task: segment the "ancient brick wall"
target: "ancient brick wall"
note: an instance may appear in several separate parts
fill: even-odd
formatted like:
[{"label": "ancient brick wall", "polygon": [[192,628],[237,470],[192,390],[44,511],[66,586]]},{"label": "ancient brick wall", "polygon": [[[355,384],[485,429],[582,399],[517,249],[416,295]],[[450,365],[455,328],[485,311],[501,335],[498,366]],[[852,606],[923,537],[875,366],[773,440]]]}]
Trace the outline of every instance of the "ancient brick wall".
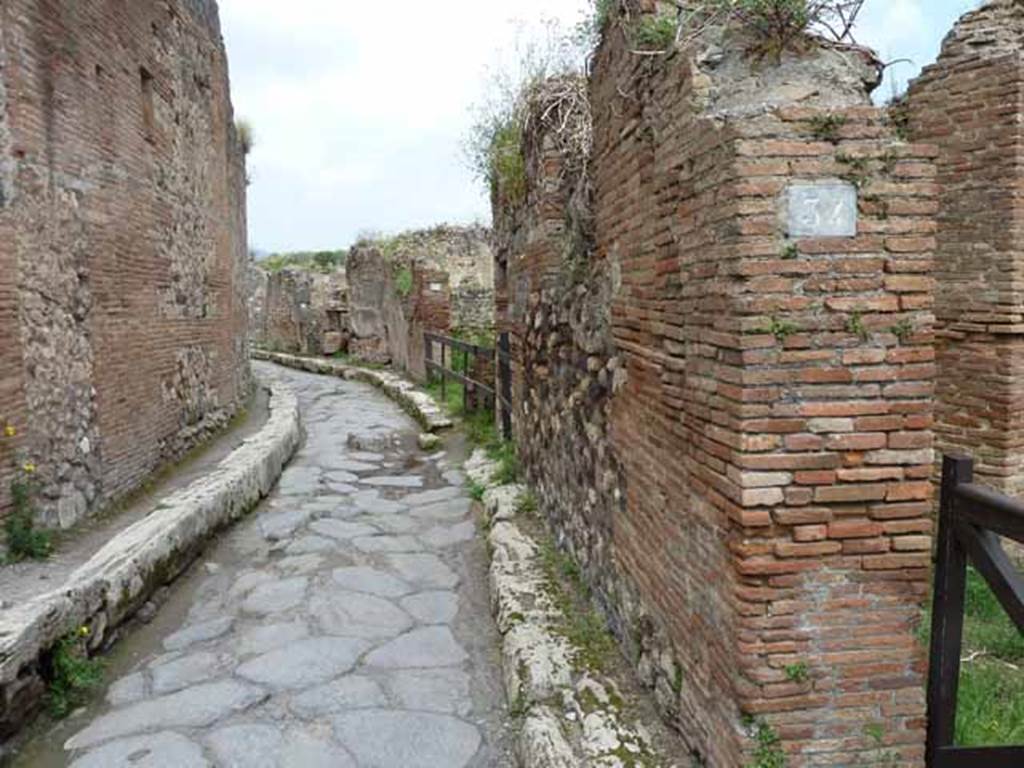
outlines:
[{"label": "ancient brick wall", "polygon": [[354,355],[369,362],[390,363],[420,379],[425,377],[423,332],[428,330],[440,333],[487,333],[494,329],[494,265],[489,231],[475,227],[443,227],[406,233],[387,239],[357,244],[351,251],[346,266],[350,289],[352,337],[351,346]]},{"label": "ancient brick wall", "polygon": [[936,433],[938,446],[944,451],[962,451],[976,458],[976,472],[982,480],[1010,494],[1024,494],[1024,343],[1024,237],[1016,224],[1024,210],[1020,194],[1024,186],[1020,158],[1024,145],[1020,123],[1020,106],[1024,91],[1021,50],[1024,43],[1024,20],[1019,3],[1000,0],[964,16],[945,40],[940,57],[911,86],[907,101],[912,136],[938,145],[939,215],[936,257],[937,296],[936,302],[938,378]]},{"label": "ancient brick wall", "polygon": [[67,525],[138,486],[156,467],[175,458],[230,418],[251,387],[246,346],[246,262],[244,160],[234,132],[226,61],[213,1],[111,3],[100,1],[11,0],[0,7],[0,233],[0,330],[4,339],[0,415],[21,429],[20,445],[39,465],[47,523]]},{"label": "ancient brick wall", "polygon": [[[904,143],[866,96],[877,71],[861,54],[824,49],[754,67],[742,48],[721,39],[697,39],[691,48],[660,58],[636,56],[619,26],[608,31],[595,59],[590,87],[594,119],[592,244],[567,224],[587,190],[566,182],[556,137],[541,135],[527,138],[528,200],[518,208],[497,195],[499,302],[515,348],[516,439],[543,508],[581,562],[626,651],[696,755],[717,768],[747,764],[754,753],[741,716],[753,714],[780,736],[790,766],[921,765],[924,739],[923,652],[913,635],[929,585],[933,351],[934,147]],[[788,190],[824,182],[857,194],[857,232],[851,236],[788,236]]]},{"label": "ancient brick wall", "polygon": [[326,273],[299,268],[288,268],[269,273],[255,266],[250,281],[250,338],[254,343],[275,351],[313,355],[330,355],[347,350],[350,333],[348,283],[344,269]]}]

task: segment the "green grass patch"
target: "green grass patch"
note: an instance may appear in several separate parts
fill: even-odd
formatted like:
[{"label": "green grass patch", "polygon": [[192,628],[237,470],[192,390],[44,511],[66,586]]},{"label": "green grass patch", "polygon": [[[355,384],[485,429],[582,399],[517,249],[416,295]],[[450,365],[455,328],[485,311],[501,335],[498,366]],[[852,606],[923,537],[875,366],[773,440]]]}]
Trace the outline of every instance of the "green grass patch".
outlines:
[{"label": "green grass patch", "polygon": [[988,746],[1024,744],[1024,669],[1016,669],[1007,665],[1024,666],[1024,639],[982,577],[973,568],[968,571],[965,606],[964,655],[980,654],[974,660],[964,663],[961,670],[956,728],[956,743],[962,746]]},{"label": "green grass patch", "polygon": [[956,743],[961,746],[995,746],[1024,744],[1024,672],[1015,671],[1000,663],[981,659],[964,665],[960,679],[956,728]]},{"label": "green grass patch", "polygon": [[[1024,744],[1024,639],[978,572],[969,567],[966,587],[963,656],[971,660],[961,665],[955,738],[957,745],[968,747]],[[931,614],[929,609],[922,620],[920,638],[926,645],[929,641]]]},{"label": "green grass patch", "polygon": [[425,391],[429,394],[450,414],[456,416],[462,415],[465,411],[464,392],[462,385],[452,381],[447,382],[442,392],[441,378],[432,378],[424,387]]}]

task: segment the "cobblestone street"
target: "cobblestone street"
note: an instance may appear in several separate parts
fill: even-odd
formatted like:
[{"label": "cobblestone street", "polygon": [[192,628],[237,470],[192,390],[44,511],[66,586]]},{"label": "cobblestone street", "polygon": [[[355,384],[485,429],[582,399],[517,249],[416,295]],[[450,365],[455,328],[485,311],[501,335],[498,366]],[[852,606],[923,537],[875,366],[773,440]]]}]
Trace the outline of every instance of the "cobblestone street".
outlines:
[{"label": "cobblestone street", "polygon": [[284,377],[300,396],[307,440],[270,498],[197,564],[202,573],[186,608],[184,622],[109,687],[106,706],[84,718],[64,745],[64,757],[26,757],[25,765],[70,764],[76,768],[237,766],[411,768],[512,765],[504,750],[505,719],[494,631],[487,606],[484,558],[456,457],[441,452],[427,457],[416,448],[417,427],[399,408],[369,386],[260,365],[260,375]]}]

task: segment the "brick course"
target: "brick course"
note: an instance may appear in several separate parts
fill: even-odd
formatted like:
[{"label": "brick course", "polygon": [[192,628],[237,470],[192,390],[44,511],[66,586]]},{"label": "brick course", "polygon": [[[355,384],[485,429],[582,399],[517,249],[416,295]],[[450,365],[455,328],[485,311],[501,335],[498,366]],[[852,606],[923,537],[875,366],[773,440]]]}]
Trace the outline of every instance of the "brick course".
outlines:
[{"label": "brick course", "polygon": [[[10,0],[0,8],[0,290],[0,416],[21,429],[20,444],[39,464],[46,523],[67,525],[138,486],[158,466],[178,456],[231,417],[251,387],[245,342],[246,294],[245,180],[242,153],[234,132],[226,62],[214,3],[201,0],[115,4],[101,1]],[[6,491],[8,466],[4,460],[0,488]]]}]

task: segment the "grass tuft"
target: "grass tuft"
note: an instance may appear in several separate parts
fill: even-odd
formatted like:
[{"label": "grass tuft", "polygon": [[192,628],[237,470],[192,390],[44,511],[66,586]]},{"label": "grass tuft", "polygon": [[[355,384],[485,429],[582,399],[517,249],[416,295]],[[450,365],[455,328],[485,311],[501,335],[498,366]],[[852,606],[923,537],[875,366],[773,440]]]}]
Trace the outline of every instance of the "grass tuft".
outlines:
[{"label": "grass tuft", "polygon": [[[970,567],[967,578],[963,648],[963,656],[969,660],[961,665],[955,737],[957,745],[966,747],[999,746],[1024,743],[1024,639],[978,572]],[[931,613],[929,609],[924,616],[919,635],[923,644],[929,643]]]}]

